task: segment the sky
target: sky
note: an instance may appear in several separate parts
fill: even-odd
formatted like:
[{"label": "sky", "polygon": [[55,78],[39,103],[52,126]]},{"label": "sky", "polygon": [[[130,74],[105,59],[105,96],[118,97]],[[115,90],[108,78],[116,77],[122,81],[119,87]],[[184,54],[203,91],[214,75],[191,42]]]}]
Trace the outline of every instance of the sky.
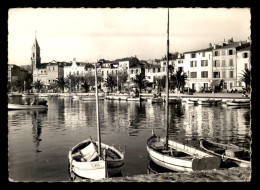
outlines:
[{"label": "sky", "polygon": [[[83,62],[95,62],[99,59],[113,60],[121,58],[135,56],[140,60],[159,59],[166,55],[167,35],[167,8],[143,8],[139,9],[133,8],[60,8],[14,8],[9,10],[8,15],[8,64],[25,65],[31,65],[31,49],[36,35],[41,51],[41,62],[46,63],[54,60],[70,62],[76,57],[76,61]],[[170,8],[169,36],[170,44],[170,52],[185,52],[208,48],[210,43],[214,44],[232,38],[236,41],[243,41],[251,35],[251,17],[250,8]]]}]

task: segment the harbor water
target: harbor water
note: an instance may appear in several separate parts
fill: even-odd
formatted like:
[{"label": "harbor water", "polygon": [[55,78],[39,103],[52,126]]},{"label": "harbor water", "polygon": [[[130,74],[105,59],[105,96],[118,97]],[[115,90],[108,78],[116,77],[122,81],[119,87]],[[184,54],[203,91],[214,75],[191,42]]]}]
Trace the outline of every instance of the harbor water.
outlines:
[{"label": "harbor water", "polygon": [[[80,100],[75,100],[70,97],[45,97],[48,101],[48,110],[32,110],[8,111],[8,158],[9,180],[23,182],[52,182],[71,181],[68,169],[69,165],[67,156],[70,148],[85,139],[91,138],[97,141],[96,118],[96,110],[95,101],[84,102]],[[99,102],[101,137],[101,141],[106,144],[112,145],[125,151],[125,163],[121,170],[121,176],[130,176],[142,174],[146,174],[152,166],[146,150],[146,141],[150,136],[153,129],[158,136],[165,136],[165,123],[166,119],[164,103],[157,103],[153,104],[146,101],[140,103],[114,100],[102,100]],[[229,107],[224,104],[214,106],[192,105],[182,102],[181,104],[169,104],[170,121],[169,138],[177,141],[197,147],[199,146],[198,139],[205,138],[224,143],[231,143],[246,148],[250,148],[251,137],[250,116],[250,108]],[[29,100],[22,97],[9,97],[8,103],[21,103]]]}]

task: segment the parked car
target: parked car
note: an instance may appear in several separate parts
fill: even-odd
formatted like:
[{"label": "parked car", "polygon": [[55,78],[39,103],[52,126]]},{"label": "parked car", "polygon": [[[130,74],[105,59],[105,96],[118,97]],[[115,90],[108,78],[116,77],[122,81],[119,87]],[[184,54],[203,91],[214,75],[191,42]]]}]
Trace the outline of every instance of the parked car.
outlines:
[{"label": "parked car", "polygon": [[179,91],[184,94],[186,93],[189,94],[192,94],[196,92],[196,90],[188,87],[185,87]]},{"label": "parked car", "polygon": [[237,92],[242,93],[244,91],[244,87],[242,86],[235,86],[229,91],[232,93],[236,93]]}]

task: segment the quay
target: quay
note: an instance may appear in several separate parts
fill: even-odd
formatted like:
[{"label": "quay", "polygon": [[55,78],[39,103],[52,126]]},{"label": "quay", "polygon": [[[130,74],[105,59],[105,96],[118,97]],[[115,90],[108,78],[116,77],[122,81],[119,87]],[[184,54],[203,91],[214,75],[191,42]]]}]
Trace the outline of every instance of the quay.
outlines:
[{"label": "quay", "polygon": [[[251,180],[251,168],[232,167],[232,168],[227,169],[211,170],[205,170],[189,172],[181,172],[175,173],[171,172],[167,173],[148,174],[144,174],[132,176],[119,177],[102,179],[100,180],[89,180],[92,182],[250,182]],[[82,182],[90,182],[87,180],[82,180],[84,181],[79,181]]]}]

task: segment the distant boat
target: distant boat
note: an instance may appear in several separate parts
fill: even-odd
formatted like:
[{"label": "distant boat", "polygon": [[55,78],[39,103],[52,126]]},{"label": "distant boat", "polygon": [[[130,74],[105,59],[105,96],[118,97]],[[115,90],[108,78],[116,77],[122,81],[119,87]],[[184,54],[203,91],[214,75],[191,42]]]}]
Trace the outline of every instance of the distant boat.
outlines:
[{"label": "distant boat", "polygon": [[74,95],[72,96],[73,100],[78,100],[82,97],[78,95]]},{"label": "distant boat", "polygon": [[[81,97],[80,100],[85,101],[95,101],[96,100],[95,96],[88,96],[86,97]],[[104,100],[105,99],[104,96],[99,96],[98,99],[100,100]]]},{"label": "distant boat", "polygon": [[200,99],[190,99],[192,98],[188,99],[187,98],[186,103],[190,104],[194,104],[198,103],[198,100]]},{"label": "distant boat", "polygon": [[139,97],[127,97],[127,99],[125,100],[130,101],[140,101],[138,102],[142,101],[142,99],[139,95]]},{"label": "distant boat", "polygon": [[21,97],[32,97],[36,95],[33,93],[25,93],[21,95],[23,96]]},{"label": "distant boat", "polygon": [[46,109],[49,107],[46,105],[28,105],[18,104],[14,104],[8,103],[8,110],[23,110],[38,109]]},{"label": "distant boat", "polygon": [[198,102],[199,105],[211,105],[215,103],[215,101],[210,99],[211,98],[207,99],[199,99]]},{"label": "distant boat", "polygon": [[38,93],[38,97],[48,97],[48,94],[44,93],[40,93],[39,95]]},{"label": "distant boat", "polygon": [[246,100],[239,100],[227,101],[227,106],[250,106],[250,99]]},{"label": "distant boat", "polygon": [[246,149],[239,147],[235,145],[229,144],[223,144],[215,142],[209,140],[201,139],[200,142],[200,147],[204,150],[214,155],[219,156],[222,160],[224,162],[234,162],[241,167],[250,167],[251,162],[250,161],[250,151]]}]

